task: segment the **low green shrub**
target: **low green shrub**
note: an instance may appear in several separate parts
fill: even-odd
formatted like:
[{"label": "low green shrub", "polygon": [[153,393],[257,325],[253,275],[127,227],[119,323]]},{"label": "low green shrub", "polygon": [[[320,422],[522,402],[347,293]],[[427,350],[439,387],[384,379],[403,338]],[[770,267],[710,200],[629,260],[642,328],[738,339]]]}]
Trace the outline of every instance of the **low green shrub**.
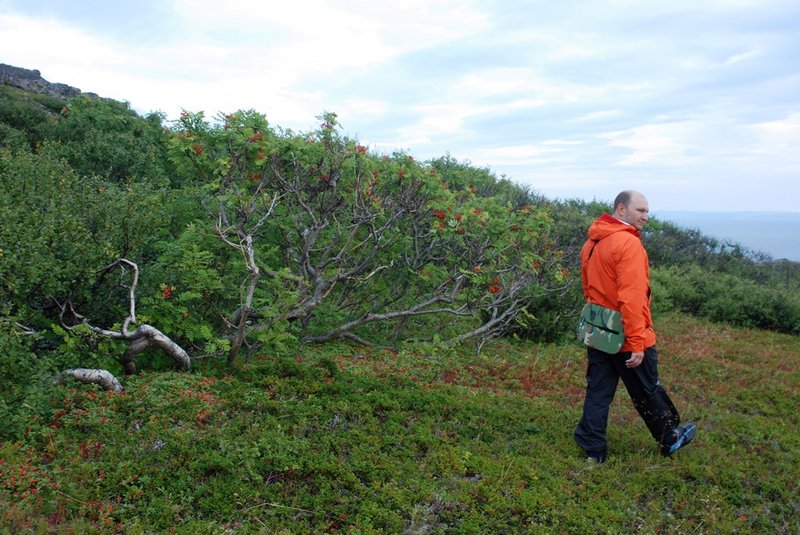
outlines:
[{"label": "low green shrub", "polygon": [[789,289],[768,287],[725,273],[708,272],[696,265],[652,270],[652,284],[654,308],[658,311],[677,310],[736,326],[766,329],[791,334],[800,334],[800,292]]}]

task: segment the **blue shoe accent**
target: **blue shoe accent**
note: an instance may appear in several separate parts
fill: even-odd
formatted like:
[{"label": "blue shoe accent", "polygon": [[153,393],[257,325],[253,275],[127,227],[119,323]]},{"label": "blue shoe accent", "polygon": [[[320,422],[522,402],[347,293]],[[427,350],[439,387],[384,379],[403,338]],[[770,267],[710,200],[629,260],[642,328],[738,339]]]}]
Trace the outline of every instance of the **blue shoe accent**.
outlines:
[{"label": "blue shoe accent", "polygon": [[677,438],[675,442],[670,446],[668,450],[664,451],[664,456],[670,456],[676,452],[679,449],[688,445],[694,438],[696,434],[696,425],[692,423],[688,423],[679,427],[675,431]]}]

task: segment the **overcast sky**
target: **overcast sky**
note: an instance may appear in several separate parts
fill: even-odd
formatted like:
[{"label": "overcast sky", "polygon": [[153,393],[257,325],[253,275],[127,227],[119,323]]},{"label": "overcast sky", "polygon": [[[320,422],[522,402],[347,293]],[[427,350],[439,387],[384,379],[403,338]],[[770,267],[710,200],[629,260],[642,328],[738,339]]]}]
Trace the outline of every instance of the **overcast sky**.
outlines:
[{"label": "overcast sky", "polygon": [[346,0],[150,0],[146,1],[74,0],[0,0],[0,62],[41,71],[43,78],[127,102],[140,114],[158,110],[175,119],[182,109],[215,114],[251,108],[264,113],[272,124],[301,131],[315,128],[322,111],[337,112],[345,132],[380,153],[405,150],[420,160],[446,155],[489,169],[550,197],[610,201],[620,189],[639,189],[649,198],[651,210],[734,211],[800,211],[800,0],[594,0],[590,1]]}]

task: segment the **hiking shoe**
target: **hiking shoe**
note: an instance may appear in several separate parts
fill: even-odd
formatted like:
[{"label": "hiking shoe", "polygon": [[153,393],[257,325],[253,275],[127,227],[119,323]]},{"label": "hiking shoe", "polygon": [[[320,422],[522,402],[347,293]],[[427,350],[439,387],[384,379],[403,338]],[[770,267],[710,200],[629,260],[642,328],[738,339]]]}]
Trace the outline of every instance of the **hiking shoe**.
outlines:
[{"label": "hiking shoe", "polygon": [[586,458],[587,463],[602,464],[606,461],[607,453],[605,452],[592,451],[590,452],[585,452]]},{"label": "hiking shoe", "polygon": [[677,450],[690,444],[696,435],[696,425],[692,423],[688,423],[678,427],[674,432],[677,438],[673,444],[661,450],[664,456],[670,456],[676,452]]}]

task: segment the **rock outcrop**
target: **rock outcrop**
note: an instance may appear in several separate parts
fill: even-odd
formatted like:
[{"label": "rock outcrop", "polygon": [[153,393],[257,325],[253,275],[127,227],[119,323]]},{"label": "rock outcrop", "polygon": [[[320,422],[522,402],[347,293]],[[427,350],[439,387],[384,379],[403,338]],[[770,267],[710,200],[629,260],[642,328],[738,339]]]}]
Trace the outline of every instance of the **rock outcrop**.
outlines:
[{"label": "rock outcrop", "polygon": [[41,77],[40,71],[21,68],[4,64],[0,64],[0,85],[7,85],[35,93],[47,95],[56,98],[65,99],[69,99],[80,94],[85,94],[91,96],[97,96],[92,93],[82,93],[80,89],[61,83],[52,83]]}]

